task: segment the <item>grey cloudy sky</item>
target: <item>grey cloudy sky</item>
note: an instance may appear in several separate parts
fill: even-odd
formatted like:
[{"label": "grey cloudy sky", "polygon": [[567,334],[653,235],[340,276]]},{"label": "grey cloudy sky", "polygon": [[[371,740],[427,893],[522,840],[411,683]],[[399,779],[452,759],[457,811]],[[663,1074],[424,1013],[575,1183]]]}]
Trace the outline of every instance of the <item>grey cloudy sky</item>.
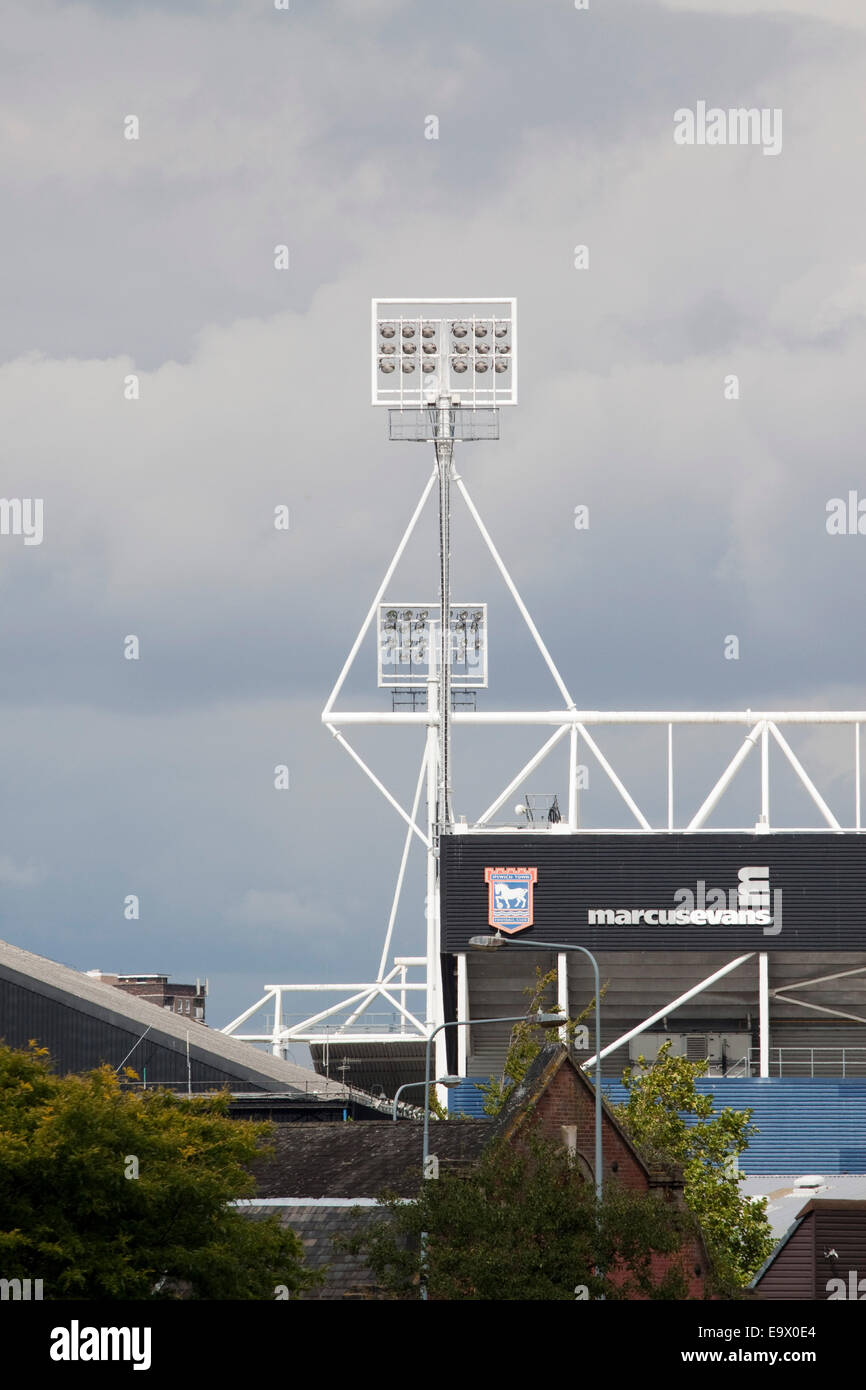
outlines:
[{"label": "grey cloudy sky", "polygon": [[[368,407],[370,296],[517,295],[520,307],[521,407],[503,414],[501,442],[465,449],[460,468],[579,704],[585,708],[863,707],[862,538],[826,534],[826,500],[865,487],[863,415],[866,14],[859,0],[642,0],[512,3],[502,0],[293,0],[285,12],[266,0],[36,6],[8,0],[0,71],[4,256],[0,260],[0,408],[4,496],[44,498],[44,543],[0,535],[0,700],[2,936],[78,967],[210,975],[210,1021],[220,1025],[252,1001],[266,981],[363,977],[376,968],[401,842],[400,823],[320,725],[320,710],[427,475],[425,450],[386,443],[386,415]],[[490,602],[492,685],[485,708],[555,702],[548,680],[531,680],[527,646],[492,568],[457,517],[454,589]],[[784,148],[675,146],[673,112],[697,104],[781,108]],[[540,739],[457,741],[456,808],[475,816]],[[353,738],[406,798],[417,774],[418,735],[366,732]],[[821,790],[850,798],[839,739],[799,738]],[[431,515],[394,591],[436,597]],[[633,757],[653,815],[664,805],[658,752],[621,734],[604,746]],[[371,645],[346,693],[355,706],[378,704]],[[415,952],[423,942],[419,897],[408,899],[394,947]],[[588,819],[610,824],[616,809],[598,782],[584,800]],[[538,774],[539,790],[565,790],[561,768]],[[712,745],[712,769],[737,745],[736,733]],[[291,791],[273,790],[274,764],[290,765]],[[291,507],[291,532],[273,530],[275,504]],[[141,400],[124,400],[124,376],[140,374]],[[127,893],[141,896],[141,920],[123,920]],[[139,635],[141,660],[123,660],[127,633]],[[740,636],[740,660],[723,659],[725,635]],[[590,506],[590,530],[574,531],[576,504]],[[723,399],[726,374],[739,375],[741,399]],[[277,243],[290,246],[290,270],[273,269]],[[577,243],[590,246],[590,269],[574,270]],[[140,117],[140,139],[122,138],[126,115]],[[423,138],[427,115],[439,117],[439,140]]]}]

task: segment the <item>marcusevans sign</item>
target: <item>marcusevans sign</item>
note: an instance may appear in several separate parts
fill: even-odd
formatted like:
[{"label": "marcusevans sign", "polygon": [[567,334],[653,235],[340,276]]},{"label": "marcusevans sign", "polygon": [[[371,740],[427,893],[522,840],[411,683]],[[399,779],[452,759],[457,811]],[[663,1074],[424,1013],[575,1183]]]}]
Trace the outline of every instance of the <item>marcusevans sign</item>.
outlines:
[{"label": "marcusevans sign", "polygon": [[489,929],[516,932],[522,941],[538,940],[610,951],[719,951],[738,950],[866,952],[866,836],[831,832],[649,832],[584,832],[572,834],[538,832],[444,835],[440,844],[442,947],[445,952],[464,952],[472,936]]},{"label": "marcusevans sign", "polygon": [[643,923],[649,926],[761,926],[765,936],[776,936],[782,931],[782,891],[777,888],[771,897],[769,866],[743,866],[738,872],[738,885],[729,889],[727,893],[721,888],[707,890],[705,880],[698,880],[695,890],[680,888],[673,893],[673,907],[635,908],[588,907],[586,920],[589,925],[637,925]]}]

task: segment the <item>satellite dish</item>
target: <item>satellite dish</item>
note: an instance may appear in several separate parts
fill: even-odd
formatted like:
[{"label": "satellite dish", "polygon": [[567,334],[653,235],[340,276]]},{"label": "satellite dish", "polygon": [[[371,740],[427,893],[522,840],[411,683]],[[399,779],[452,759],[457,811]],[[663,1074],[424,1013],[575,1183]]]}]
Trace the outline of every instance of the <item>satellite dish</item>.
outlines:
[{"label": "satellite dish", "polygon": [[523,803],[519,803],[514,806],[514,811],[516,815],[526,815],[526,807]]}]

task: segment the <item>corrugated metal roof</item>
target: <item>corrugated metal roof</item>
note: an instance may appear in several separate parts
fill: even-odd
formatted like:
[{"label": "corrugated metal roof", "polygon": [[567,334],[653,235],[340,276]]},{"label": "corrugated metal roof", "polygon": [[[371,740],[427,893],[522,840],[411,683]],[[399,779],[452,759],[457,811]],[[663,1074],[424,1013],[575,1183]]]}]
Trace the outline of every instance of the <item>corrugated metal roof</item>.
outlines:
[{"label": "corrugated metal roof", "polygon": [[188,1034],[191,1056],[213,1065],[230,1065],[239,1078],[270,1091],[294,1092],[300,1095],[314,1094],[333,1099],[347,1099],[351,1093],[341,1083],[327,1080],[312,1070],[278,1058],[200,1023],[189,1021],[167,1009],[128,994],[85,974],[4,941],[0,941],[0,976],[74,1007],[89,1015],[120,1026],[136,1026],[139,1033],[149,1029],[148,1038],[171,1040],[172,1045],[185,1047]]}]

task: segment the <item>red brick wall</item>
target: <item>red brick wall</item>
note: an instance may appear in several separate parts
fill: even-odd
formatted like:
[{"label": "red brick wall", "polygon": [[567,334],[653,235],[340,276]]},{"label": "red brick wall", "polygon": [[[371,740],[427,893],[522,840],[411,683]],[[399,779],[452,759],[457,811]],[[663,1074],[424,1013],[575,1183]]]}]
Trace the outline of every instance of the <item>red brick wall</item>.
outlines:
[{"label": "red brick wall", "polygon": [[[562,1126],[575,1124],[577,1131],[577,1149],[594,1171],[595,1141],[595,1109],[594,1096],[580,1081],[571,1066],[565,1064],[559,1068],[524,1123],[529,1125],[546,1138],[558,1143],[562,1142]],[[633,1191],[647,1191],[649,1187],[647,1174],[633,1152],[607,1114],[602,1112],[602,1150],[605,1180],[612,1175],[624,1186]],[[615,1162],[618,1166],[615,1175],[612,1166]]]},{"label": "red brick wall", "polygon": [[[577,1150],[594,1172],[595,1162],[595,1094],[583,1084],[570,1064],[563,1063],[514,1134],[514,1141],[519,1143],[521,1135],[533,1130],[556,1143],[563,1142],[562,1126],[576,1126]],[[603,1175],[606,1184],[615,1181],[631,1191],[646,1193],[652,1190],[661,1193],[663,1199],[674,1207],[682,1206],[682,1185],[673,1181],[663,1186],[653,1180],[608,1114],[602,1113],[602,1137]],[[673,1267],[680,1267],[687,1281],[690,1298],[703,1298],[707,1272],[707,1257],[699,1240],[690,1238],[677,1256],[657,1255],[652,1258],[651,1269],[654,1280],[658,1281]],[[612,1281],[621,1285],[628,1277],[624,1270],[621,1276],[611,1273]]]}]

